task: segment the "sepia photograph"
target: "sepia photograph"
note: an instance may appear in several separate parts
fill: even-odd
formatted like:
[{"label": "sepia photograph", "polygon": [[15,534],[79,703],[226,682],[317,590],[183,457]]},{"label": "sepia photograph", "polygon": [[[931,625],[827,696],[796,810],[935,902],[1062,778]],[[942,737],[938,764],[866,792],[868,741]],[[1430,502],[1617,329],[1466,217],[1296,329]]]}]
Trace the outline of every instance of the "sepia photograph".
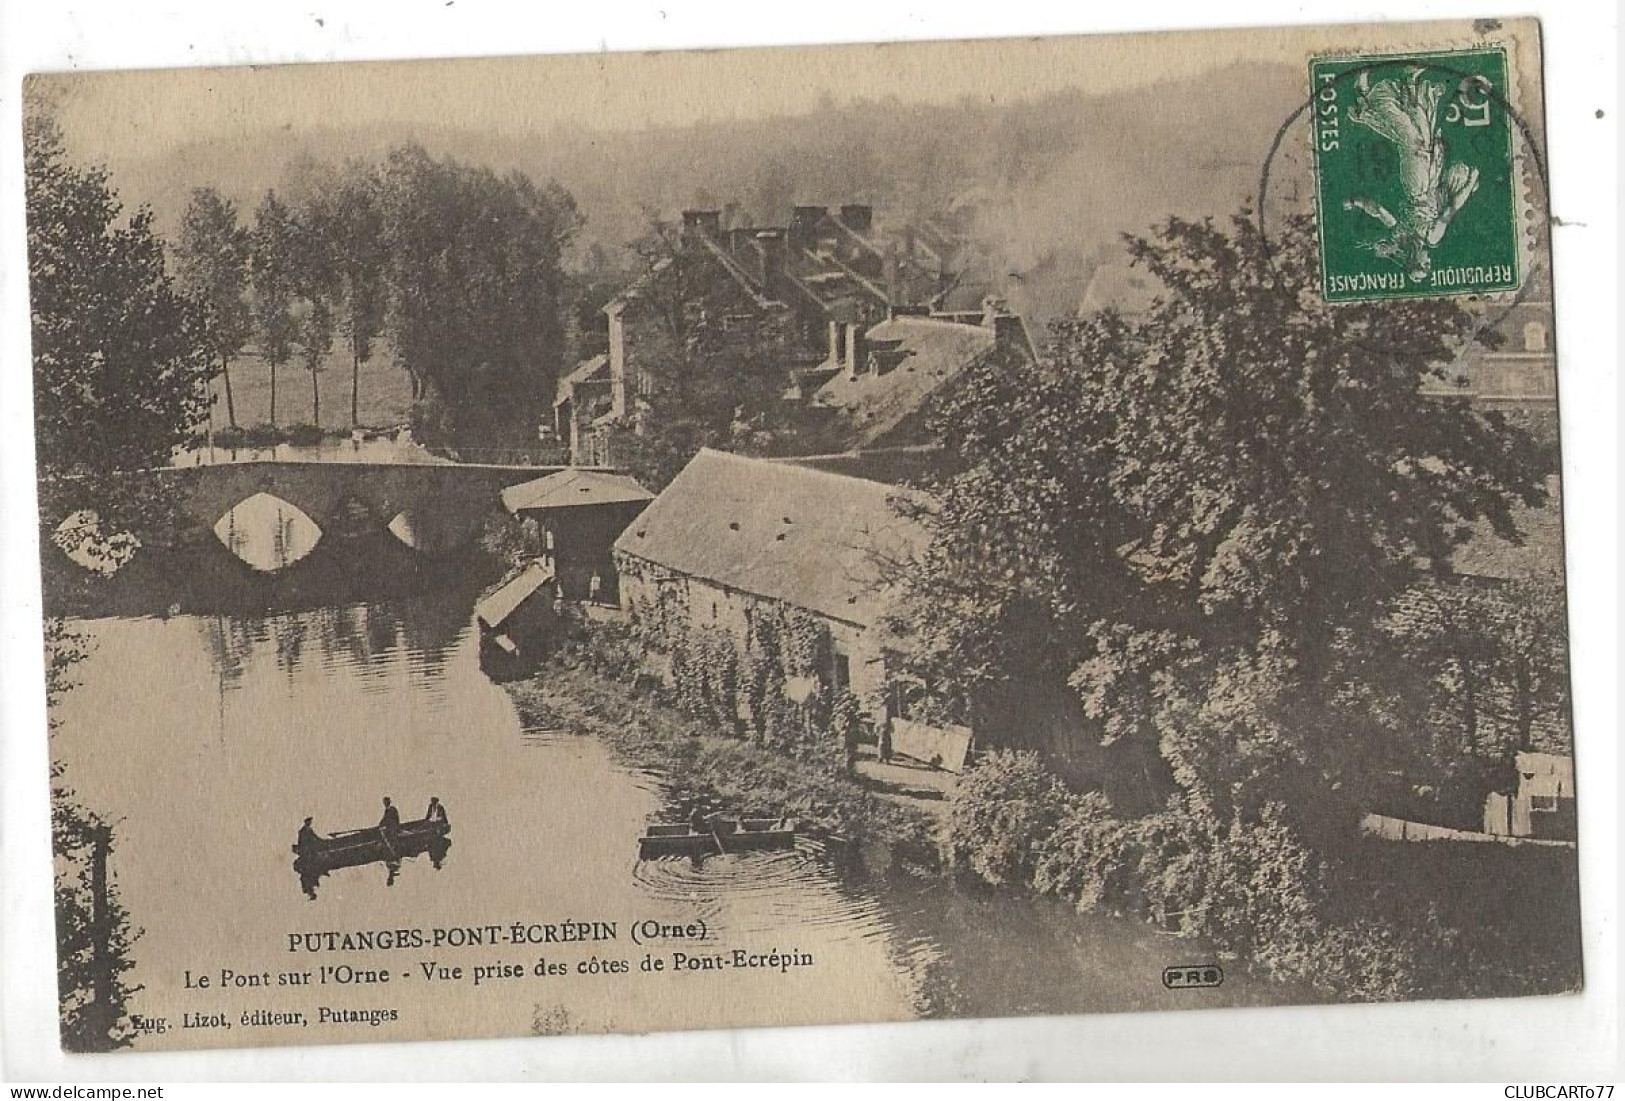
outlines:
[{"label": "sepia photograph", "polygon": [[47,745],[60,1046],[72,1054],[1549,996],[1582,992],[1579,800],[1614,796],[1574,747],[1542,30],[1533,18],[734,49],[32,73],[21,89],[46,728],[16,733]]}]

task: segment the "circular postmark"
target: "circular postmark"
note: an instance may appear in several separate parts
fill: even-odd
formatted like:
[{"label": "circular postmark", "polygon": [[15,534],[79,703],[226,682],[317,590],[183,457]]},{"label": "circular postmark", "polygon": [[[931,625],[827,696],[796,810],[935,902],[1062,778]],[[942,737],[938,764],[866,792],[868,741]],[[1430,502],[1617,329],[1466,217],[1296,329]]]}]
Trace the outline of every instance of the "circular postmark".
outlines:
[{"label": "circular postmark", "polygon": [[[1545,250],[1546,225],[1550,194],[1538,137],[1504,91],[1510,71],[1502,51],[1480,50],[1313,59],[1311,93],[1278,126],[1261,169],[1256,216],[1266,262],[1272,260],[1271,223],[1279,203],[1297,200],[1305,177],[1314,191],[1324,298],[1329,302],[1391,297],[1482,297],[1527,291]],[[1438,254],[1478,260],[1477,268],[1505,269],[1515,277],[1476,283],[1459,275],[1461,267],[1437,267]],[[1362,285],[1333,271],[1334,260],[1362,254],[1371,261]],[[1498,66],[1492,74],[1456,58],[1493,55]],[[1277,175],[1291,176],[1292,193],[1277,200]],[[1304,122],[1314,131],[1294,148],[1288,138]]]},{"label": "circular postmark", "polygon": [[[1549,266],[1549,185],[1539,136],[1510,100],[1513,69],[1499,46],[1459,50],[1317,57],[1310,61],[1310,94],[1276,128],[1260,172],[1255,218],[1264,265],[1274,265],[1272,226],[1289,214],[1312,213],[1319,256],[1322,300],[1329,304],[1452,297],[1477,307],[1477,319],[1462,346],[1462,356],[1527,300]],[[1494,263],[1435,265],[1435,255],[1447,251],[1456,260],[1488,245],[1500,248]],[[1504,189],[1504,224],[1499,237],[1485,230],[1486,213],[1500,214],[1484,181]],[[1364,254],[1370,274],[1339,272],[1337,261]],[[1500,72],[1487,74],[1483,65],[1467,63],[1493,51],[1500,53]],[[1339,154],[1346,178],[1328,187],[1328,161]],[[1477,196],[1477,226],[1452,221]],[[1460,273],[1505,275],[1509,264],[1512,277],[1477,285]],[[1313,189],[1313,204],[1303,203],[1303,184]],[[1455,232],[1449,250],[1437,248]],[[1454,124],[1448,137],[1442,132],[1446,120]]]}]

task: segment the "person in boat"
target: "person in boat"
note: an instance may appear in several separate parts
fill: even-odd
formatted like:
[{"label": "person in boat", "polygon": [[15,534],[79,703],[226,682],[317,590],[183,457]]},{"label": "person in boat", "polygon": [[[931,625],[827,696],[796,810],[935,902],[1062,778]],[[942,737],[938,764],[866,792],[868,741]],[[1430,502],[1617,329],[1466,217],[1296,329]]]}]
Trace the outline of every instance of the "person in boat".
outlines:
[{"label": "person in boat", "polygon": [[446,810],[437,797],[431,797],[425,816],[425,821],[431,823],[443,823],[449,825]]},{"label": "person in boat", "polygon": [[691,831],[698,834],[709,834],[713,831],[710,818],[705,812],[703,804],[696,800],[692,805],[688,820]]},{"label": "person in boat", "polygon": [[296,848],[303,851],[314,851],[322,840],[312,826],[313,818],[306,816],[297,834],[296,841]]},{"label": "person in boat", "polygon": [[394,806],[390,797],[384,796],[383,800],[384,810],[379,826],[380,831],[387,837],[392,837],[399,832],[401,821],[398,809]]}]

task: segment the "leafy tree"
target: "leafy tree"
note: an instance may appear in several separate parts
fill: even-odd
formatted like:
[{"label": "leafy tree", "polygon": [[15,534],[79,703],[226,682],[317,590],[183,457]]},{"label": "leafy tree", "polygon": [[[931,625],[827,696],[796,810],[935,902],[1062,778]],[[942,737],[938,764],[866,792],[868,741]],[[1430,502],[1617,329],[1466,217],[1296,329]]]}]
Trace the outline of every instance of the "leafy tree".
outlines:
[{"label": "leafy tree", "polygon": [[299,230],[289,206],[278,197],[274,190],[268,190],[256,209],[252,240],[253,317],[261,354],[268,366],[270,387],[268,416],[272,425],[277,424],[277,390],[278,368],[292,359],[299,340],[300,326],[293,310],[297,293],[299,254]]},{"label": "leafy tree", "polygon": [[[615,461],[652,489],[664,487],[703,446],[743,451],[762,450],[785,423],[783,393],[789,382],[777,363],[786,336],[779,319],[740,299],[743,290],[707,257],[683,248],[675,226],[654,218],[645,234],[631,245],[642,274],[625,297],[624,323],[636,336],[628,339],[627,361],[638,408],[630,411],[633,429],[621,432],[614,444]],[[734,322],[742,310],[749,321]]]},{"label": "leafy tree", "polygon": [[390,306],[385,327],[400,363],[411,376],[422,427],[428,434],[483,441],[509,439],[529,443],[545,405],[550,402],[564,344],[566,292],[560,258],[581,222],[572,197],[555,183],[540,187],[522,173],[499,174],[450,159],[437,159],[411,144],[390,152],[379,177]]},{"label": "leafy tree", "polygon": [[[374,166],[355,159],[338,169],[323,164],[307,170],[308,189],[300,204],[299,220],[306,227],[310,248],[320,253],[324,268],[305,291],[306,299],[326,303],[346,344],[351,362],[350,422],[353,427],[360,424],[359,393],[361,368],[371,357],[384,326],[387,297],[385,281],[388,257],[385,247],[379,173]],[[317,344],[322,335],[319,323],[306,334]]]},{"label": "leafy tree", "polygon": [[1569,753],[1568,739],[1542,732],[1567,730],[1567,653],[1562,580],[1556,568],[1503,581],[1474,580],[1460,584],[1418,583],[1404,596],[1401,610],[1392,617],[1390,628],[1399,646],[1416,662],[1412,675],[1425,681],[1421,699],[1411,706],[1421,725],[1434,729],[1439,764],[1447,765],[1472,756],[1507,765],[1516,753],[1539,750]]},{"label": "leafy tree", "polygon": [[[167,504],[159,493],[133,491],[119,473],[162,464],[207,413],[207,387],[219,346],[205,306],[180,294],[166,274],[163,245],[151,231],[151,214],[143,208],[126,218],[104,170],[73,165],[64,155],[60,134],[49,115],[32,110],[25,118],[25,169],[37,455],[40,477],[42,536],[54,520],[83,509],[97,514],[96,530],[117,540],[132,528],[145,526]],[[70,1050],[102,1050],[128,1044],[132,1034],[126,1011],[130,944],[137,935],[104,871],[115,845],[112,829],[78,801],[66,784],[60,763],[52,763],[52,842],[59,869],[55,892],[59,946],[58,971],[63,1041]],[[52,704],[71,688],[71,668],[83,655],[82,645],[56,616],[45,620],[47,699]]]},{"label": "leafy tree", "polygon": [[251,318],[246,298],[250,244],[247,230],[239,224],[236,206],[212,188],[196,188],[183,216],[180,238],[176,246],[178,282],[184,291],[203,305],[206,337],[223,376],[229,425],[235,429],[237,425],[229,362],[239,354],[251,333]]},{"label": "leafy tree", "polygon": [[1389,602],[1413,580],[1420,559],[1447,573],[1452,550],[1480,517],[1511,538],[1511,507],[1543,499],[1532,443],[1497,414],[1417,397],[1420,383],[1440,373],[1474,328],[1470,312],[1450,300],[1327,306],[1318,298],[1312,223],[1292,219],[1268,242],[1244,215],[1227,232],[1210,223],[1171,219],[1149,236],[1127,238],[1129,253],[1166,292],[1142,318],[1106,313],[1059,322],[1043,362],[976,364],[939,408],[937,428],[962,469],[940,486],[935,542],[922,568],[912,573],[900,625],[921,640],[909,662],[923,679],[970,710],[980,693],[1013,677],[1065,677],[1105,738],[1151,738],[1196,806],[1218,814],[1252,810],[1292,788],[1305,808],[1358,770],[1372,732],[1370,714],[1349,702],[1364,659],[1385,645],[1376,629]]},{"label": "leafy tree", "polygon": [[26,136],[26,177],[36,442],[42,492],[42,523],[88,507],[115,531],[136,527],[146,500],[130,495],[112,473],[167,464],[172,452],[206,416],[214,354],[205,309],[179,292],[165,270],[163,243],[152,233],[150,212],[143,208],[126,218],[104,170],[73,165],[64,156],[59,132],[48,117],[30,116]]},{"label": "leafy tree", "polygon": [[338,253],[341,229],[332,207],[319,195],[296,211],[293,241],[296,258],[291,267],[294,288],[298,296],[294,316],[300,360],[310,376],[312,388],[312,424],[320,429],[320,376],[333,345],[338,323],[337,311],[342,308],[344,277]]}]

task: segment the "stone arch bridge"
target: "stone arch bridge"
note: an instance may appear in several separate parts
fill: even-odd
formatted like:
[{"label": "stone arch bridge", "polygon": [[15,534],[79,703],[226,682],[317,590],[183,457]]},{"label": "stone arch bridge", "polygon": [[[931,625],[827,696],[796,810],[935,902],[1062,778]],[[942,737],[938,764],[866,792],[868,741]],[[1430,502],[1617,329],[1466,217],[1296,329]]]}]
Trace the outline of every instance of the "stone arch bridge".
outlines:
[{"label": "stone arch bridge", "polygon": [[[478,579],[463,568],[488,520],[504,516],[500,497],[503,489],[564,469],[558,466],[262,460],[155,469],[123,475],[138,489],[159,484],[164,507],[155,511],[152,529],[133,531],[138,548],[110,577],[98,577],[57,547],[41,547],[47,605],[57,614],[145,614],[155,609],[275,611],[410,594],[449,576],[464,584]],[[216,528],[236,507],[262,494],[301,512],[320,530],[315,544],[269,572],[255,567],[233,550]],[[56,494],[52,507],[73,512],[73,493]]]},{"label": "stone arch bridge", "polygon": [[214,527],[232,508],[262,492],[298,508],[328,537],[348,538],[385,533],[398,517],[407,516],[419,550],[432,554],[461,546],[477,535],[483,520],[501,510],[501,490],[564,469],[558,466],[509,466],[454,463],[387,463],[268,460],[209,464],[153,470],[140,475],[167,483],[183,529],[171,533],[183,543],[197,536],[213,534]]}]

